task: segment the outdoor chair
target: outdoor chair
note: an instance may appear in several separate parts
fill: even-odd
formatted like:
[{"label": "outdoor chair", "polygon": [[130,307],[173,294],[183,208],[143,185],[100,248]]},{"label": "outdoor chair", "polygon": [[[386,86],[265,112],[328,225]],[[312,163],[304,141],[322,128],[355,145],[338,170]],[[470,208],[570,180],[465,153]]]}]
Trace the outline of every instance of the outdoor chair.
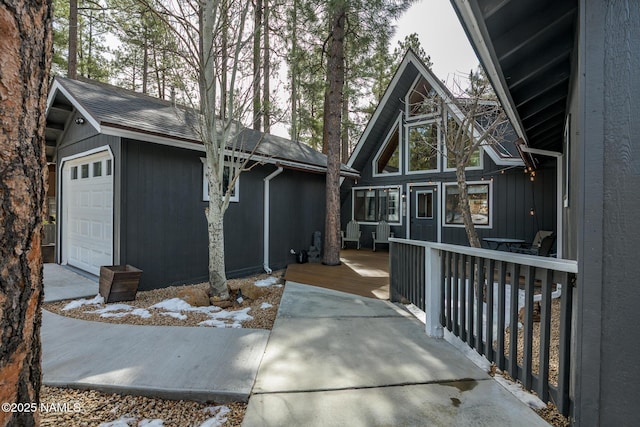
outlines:
[{"label": "outdoor chair", "polygon": [[386,221],[382,220],[377,224],[376,231],[372,232],[373,244],[373,251],[377,250],[376,249],[376,244],[389,244],[389,237],[393,237],[394,233],[390,231],[390,226]]},{"label": "outdoor chair", "polygon": [[532,243],[530,245],[524,244],[519,247],[514,249],[514,252],[533,255],[542,256],[546,257],[551,255],[551,251],[556,240],[556,236],[554,232],[550,231],[541,231],[543,230],[537,232]]},{"label": "outdoor chair", "polygon": [[341,231],[342,247],[344,249],[347,242],[357,242],[357,249],[360,249],[360,241],[361,235],[360,226],[358,222],[352,219],[347,225],[346,230],[346,234],[345,231]]}]

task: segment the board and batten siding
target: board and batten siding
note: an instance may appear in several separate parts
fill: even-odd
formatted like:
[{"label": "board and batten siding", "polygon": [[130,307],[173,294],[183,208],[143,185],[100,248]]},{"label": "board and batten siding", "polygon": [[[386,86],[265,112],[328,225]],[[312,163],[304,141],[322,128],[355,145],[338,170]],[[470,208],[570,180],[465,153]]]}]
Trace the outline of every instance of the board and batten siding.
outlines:
[{"label": "board and batten siding", "polygon": [[[132,140],[123,140],[124,151],[124,198],[122,207],[125,217],[122,238],[126,262],[143,270],[139,289],[153,289],[178,284],[206,281],[208,277],[208,247],[205,209],[209,203],[203,200],[203,153]],[[313,231],[324,229],[324,175],[286,170],[271,180],[270,239],[270,267],[275,270],[283,268],[295,259],[288,250],[308,249]],[[277,169],[274,165],[259,165],[241,174],[239,180],[239,201],[230,203],[225,215],[225,265],[228,278],[241,277],[263,271],[264,201],[264,178]]]},{"label": "board and batten siding", "polygon": [[146,290],[164,287],[179,283],[192,283],[207,279],[207,230],[204,208],[206,203],[202,201],[202,165],[199,152],[127,139],[123,139],[123,195],[121,208],[123,212],[122,241],[124,262],[143,270],[140,282],[139,289]]},{"label": "board and batten siding", "polygon": [[[534,182],[530,181],[529,175],[524,173],[523,167],[507,168],[495,165],[489,156],[485,153],[483,159],[483,170],[467,170],[467,181],[492,181],[492,228],[476,227],[480,239],[487,237],[501,237],[518,238],[530,242],[538,230],[556,230],[556,171],[554,165],[550,163],[537,170]],[[352,218],[352,187],[372,187],[400,185],[405,194],[409,183],[418,183],[438,185],[438,183],[456,183],[455,171],[438,172],[406,175],[380,176],[372,176],[372,157],[365,164],[357,184],[350,180],[345,180],[342,187],[342,230]],[[442,243],[468,245],[468,240],[463,226],[441,226]],[[375,231],[375,225],[361,224],[362,238],[363,247],[372,247],[371,232]],[[397,237],[405,237],[407,232],[406,219],[406,212],[402,211],[402,224],[390,227]],[[437,194],[438,206],[442,205],[442,194]],[[535,215],[529,214],[533,207]],[[444,186],[440,185],[440,191],[444,191]],[[372,151],[374,156],[378,149]]]}]

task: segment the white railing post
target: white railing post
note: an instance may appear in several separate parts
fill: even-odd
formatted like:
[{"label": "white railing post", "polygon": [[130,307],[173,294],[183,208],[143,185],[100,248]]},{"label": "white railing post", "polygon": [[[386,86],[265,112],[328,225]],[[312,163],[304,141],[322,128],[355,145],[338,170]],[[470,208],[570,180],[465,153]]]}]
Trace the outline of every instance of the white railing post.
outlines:
[{"label": "white railing post", "polygon": [[443,328],[440,323],[441,311],[441,292],[440,288],[441,274],[441,269],[440,250],[426,246],[425,249],[425,300],[426,322],[426,333],[429,337],[436,338],[444,338],[444,333]]}]

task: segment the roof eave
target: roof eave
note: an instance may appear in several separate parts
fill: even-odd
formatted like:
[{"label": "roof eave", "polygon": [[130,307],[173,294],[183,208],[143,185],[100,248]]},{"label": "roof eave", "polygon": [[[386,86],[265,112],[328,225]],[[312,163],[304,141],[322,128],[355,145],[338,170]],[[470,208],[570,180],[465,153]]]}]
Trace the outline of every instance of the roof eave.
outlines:
[{"label": "roof eave", "polygon": [[527,141],[523,126],[520,118],[503,76],[500,65],[492,48],[492,44],[486,42],[489,38],[483,21],[476,18],[481,15],[475,2],[467,0],[451,0],[452,5],[485,71],[517,135],[527,146]]}]

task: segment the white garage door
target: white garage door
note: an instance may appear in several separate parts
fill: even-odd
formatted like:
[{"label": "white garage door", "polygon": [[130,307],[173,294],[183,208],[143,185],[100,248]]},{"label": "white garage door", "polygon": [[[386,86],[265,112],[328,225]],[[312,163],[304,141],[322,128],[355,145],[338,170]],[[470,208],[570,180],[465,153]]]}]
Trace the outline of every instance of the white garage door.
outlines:
[{"label": "white garage door", "polygon": [[113,160],[108,152],[102,152],[70,161],[64,164],[64,176],[62,197],[63,209],[63,261],[69,264],[99,276],[100,265],[113,265]]}]

